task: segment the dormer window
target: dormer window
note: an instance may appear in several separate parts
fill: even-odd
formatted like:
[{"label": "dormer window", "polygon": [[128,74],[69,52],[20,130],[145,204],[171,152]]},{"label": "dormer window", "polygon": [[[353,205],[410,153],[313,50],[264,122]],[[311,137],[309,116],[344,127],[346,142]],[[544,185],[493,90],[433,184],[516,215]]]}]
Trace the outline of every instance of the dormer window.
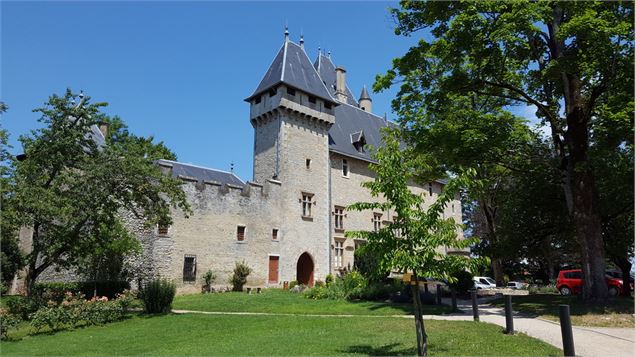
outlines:
[{"label": "dormer window", "polygon": [[294,88],[288,87],[287,88],[287,93],[292,96],[295,96],[296,94],[296,92]]},{"label": "dormer window", "polygon": [[351,134],[351,141],[356,150],[361,153],[365,152],[365,150],[364,146],[366,145],[366,141],[364,136],[363,131],[361,131]]},{"label": "dormer window", "polygon": [[277,93],[277,88],[273,88],[271,89],[270,89],[268,93],[270,98],[271,97],[272,97],[276,95]]}]

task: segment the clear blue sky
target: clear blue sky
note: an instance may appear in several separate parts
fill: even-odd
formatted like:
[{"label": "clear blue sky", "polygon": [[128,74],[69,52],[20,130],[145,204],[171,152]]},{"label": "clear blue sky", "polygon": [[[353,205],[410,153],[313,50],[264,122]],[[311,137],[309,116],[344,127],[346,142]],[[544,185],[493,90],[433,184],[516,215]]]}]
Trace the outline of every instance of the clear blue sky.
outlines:
[{"label": "clear blue sky", "polygon": [[[255,88],[282,44],[284,27],[288,23],[291,39],[297,42],[303,32],[308,55],[314,60],[319,47],[331,52],[335,63],[347,69],[347,80],[352,91],[358,96],[363,84],[371,86],[376,75],[390,68],[392,59],[405,53],[419,38],[395,37],[387,7],[398,6],[396,2],[105,2],[98,3],[66,2],[30,3],[1,2],[1,98],[10,108],[2,119],[2,126],[9,130],[14,153],[19,152],[18,136],[38,126],[38,115],[30,111],[42,105],[52,93],[62,94],[68,86],[75,91],[83,90],[96,101],[108,101],[107,114],[120,116],[135,134],[154,137],[175,151],[180,161],[227,170],[234,161],[236,173],[245,181],[252,178],[253,131],[248,119],[249,105],[243,101]],[[392,118],[390,103],[396,89],[372,95],[374,113]]]}]

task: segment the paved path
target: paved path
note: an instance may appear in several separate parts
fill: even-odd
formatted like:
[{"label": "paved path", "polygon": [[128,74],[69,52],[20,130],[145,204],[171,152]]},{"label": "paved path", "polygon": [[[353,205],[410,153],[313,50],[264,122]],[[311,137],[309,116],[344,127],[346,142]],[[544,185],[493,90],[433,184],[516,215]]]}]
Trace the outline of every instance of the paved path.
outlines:
[{"label": "paved path", "polygon": [[[585,357],[602,356],[635,356],[635,328],[613,328],[579,327],[574,326],[573,331],[576,355]],[[558,323],[521,314],[514,312],[514,327],[515,331],[521,332],[562,349],[561,329]],[[390,317],[411,319],[412,315],[338,315],[316,314],[269,313],[249,312],[209,312],[186,310],[173,310],[174,313],[194,313],[214,315],[253,315],[276,316],[304,316],[334,318],[369,317],[375,318]],[[486,303],[492,298],[479,299],[480,321],[494,324],[505,327],[505,317],[503,308],[492,307]],[[425,315],[423,319],[466,321],[472,320],[471,301],[458,300],[458,307],[464,313],[445,315]],[[450,304],[449,300],[443,303]]]},{"label": "paved path", "polygon": [[[576,355],[585,357],[600,356],[635,356],[635,328],[613,328],[583,327],[573,326],[574,343]],[[514,330],[542,340],[552,345],[562,349],[561,329],[558,323],[517,313],[514,313]],[[480,321],[493,323],[505,327],[505,317],[503,309],[484,304],[479,306]],[[458,308],[464,311],[463,319],[472,319],[471,301],[460,301],[458,303]],[[434,315],[428,318],[435,318]]]}]

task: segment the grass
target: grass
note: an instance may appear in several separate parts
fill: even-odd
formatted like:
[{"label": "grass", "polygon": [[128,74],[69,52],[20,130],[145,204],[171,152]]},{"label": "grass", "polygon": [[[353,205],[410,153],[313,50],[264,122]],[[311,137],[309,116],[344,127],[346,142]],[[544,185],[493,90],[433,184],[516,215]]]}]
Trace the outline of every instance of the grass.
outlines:
[{"label": "grass", "polygon": [[[197,294],[177,296],[173,304],[173,309],[205,311],[236,312],[234,311],[299,314],[340,314],[363,315],[399,315],[412,314],[412,304],[398,304],[382,302],[370,302],[366,301],[352,302],[333,300],[314,300],[305,298],[300,294],[291,293],[287,291],[276,289],[269,289],[260,294],[250,294],[234,292],[217,294]],[[446,305],[426,305],[423,314],[442,314],[450,312],[451,307]]]},{"label": "grass", "polygon": [[[387,317],[324,317],[294,316],[244,316],[187,314],[181,315],[170,314],[161,316],[136,316],[127,320],[107,325],[26,337],[19,341],[8,341],[0,343],[1,355],[6,356],[29,355],[33,356],[50,355],[79,356],[174,355],[416,355],[414,323],[410,318]],[[500,327],[489,324],[464,321],[426,321],[431,353],[440,356],[471,355],[525,356],[548,355],[561,355],[561,351],[547,344],[521,334],[510,336],[503,334]]]},{"label": "grass", "polygon": [[[612,299],[606,304],[597,304],[593,305],[587,304],[578,296],[566,296],[550,294],[535,294],[537,295],[517,296],[512,297],[514,310],[523,312],[553,321],[559,321],[559,314],[558,310],[560,304],[568,304],[570,307],[571,319],[573,325],[583,326],[606,327],[635,327],[635,318],[633,317],[634,307],[634,301],[632,297],[620,297]],[[504,307],[504,300],[498,299],[492,302],[492,304],[500,307]]]}]

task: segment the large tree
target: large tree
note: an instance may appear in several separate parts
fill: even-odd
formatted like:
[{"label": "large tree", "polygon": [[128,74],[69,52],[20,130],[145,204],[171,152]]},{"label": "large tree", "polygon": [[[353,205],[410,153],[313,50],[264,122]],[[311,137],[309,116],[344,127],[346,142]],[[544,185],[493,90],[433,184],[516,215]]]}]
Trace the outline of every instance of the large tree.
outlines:
[{"label": "large tree", "polygon": [[415,321],[418,351],[418,356],[427,356],[428,341],[424,326],[419,288],[420,277],[432,277],[454,282],[453,273],[467,269],[474,271],[483,261],[479,259],[472,259],[467,256],[445,254],[444,248],[466,249],[474,241],[469,239],[459,239],[457,232],[461,224],[452,218],[444,218],[443,213],[449,202],[454,198],[461,187],[467,187],[471,182],[472,169],[464,175],[451,179],[435,201],[425,193],[418,194],[411,191],[409,185],[417,182],[421,176],[434,175],[432,166],[421,155],[417,155],[414,150],[403,146],[398,131],[395,129],[384,133],[383,139],[384,145],[374,152],[373,157],[377,162],[369,166],[376,173],[374,181],[362,183],[377,200],[370,202],[358,202],[348,206],[349,210],[377,210],[393,212],[395,219],[375,231],[350,231],[345,234],[350,237],[362,238],[367,241],[364,249],[378,258],[378,268],[382,271],[390,271],[409,272],[413,274],[413,302],[415,309]]},{"label": "large tree", "polygon": [[[171,221],[171,208],[181,208],[187,214],[190,210],[179,180],[162,174],[154,162],[158,158],[176,158],[162,143],[154,143],[152,138],[143,138],[130,134],[121,120],[109,118],[99,111],[106,103],[91,103],[89,97],[74,94],[69,90],[62,96],[52,95],[45,106],[33,111],[41,113],[40,123],[44,126],[20,138],[27,159],[15,163],[15,169],[12,173],[7,203],[4,208],[19,213],[16,224],[32,230],[31,250],[26,256],[26,281],[28,294],[40,274],[49,267],[73,268],[87,258],[115,245],[133,247],[137,239],[126,230],[121,211],[129,211],[149,225]],[[98,125],[112,123],[105,140],[96,129]]]},{"label": "large tree", "polygon": [[[401,9],[391,10],[397,22],[396,34],[409,36],[420,30],[428,30],[430,40],[422,39],[401,58],[396,59],[391,70],[376,80],[375,89],[379,90],[401,82],[401,88],[393,105],[402,118],[413,118],[452,95],[476,95],[482,98],[496,98],[508,105],[528,105],[536,108],[536,115],[550,128],[549,136],[562,178],[562,187],[579,246],[585,280],[584,298],[592,300],[606,298],[608,293],[605,277],[605,251],[602,237],[597,184],[589,159],[590,134],[601,116],[609,120],[620,113],[633,113],[633,3],[629,2],[465,1],[446,2],[426,1],[401,1]],[[615,96],[628,98],[618,103],[611,98]]]}]

